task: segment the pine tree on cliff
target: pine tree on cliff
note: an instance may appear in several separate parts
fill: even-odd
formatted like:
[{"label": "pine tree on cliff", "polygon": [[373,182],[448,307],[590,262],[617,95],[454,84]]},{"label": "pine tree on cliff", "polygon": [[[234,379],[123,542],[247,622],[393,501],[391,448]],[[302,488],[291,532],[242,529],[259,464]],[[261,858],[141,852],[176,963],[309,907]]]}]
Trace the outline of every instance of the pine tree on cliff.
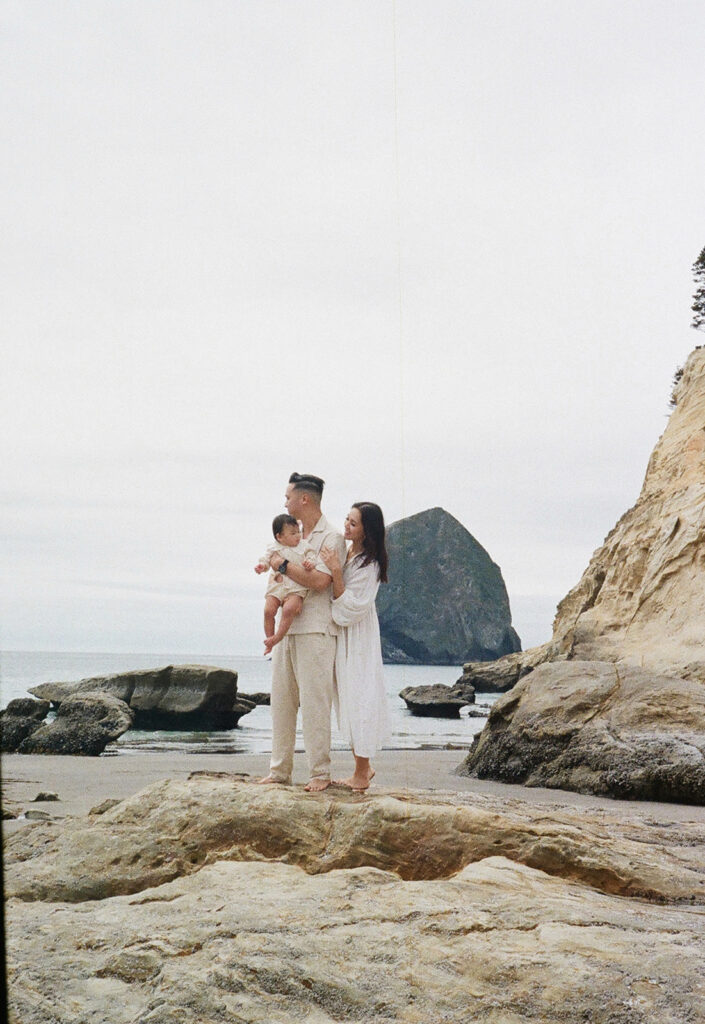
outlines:
[{"label": "pine tree on cliff", "polygon": [[696,329],[705,330],[705,249],[704,247],[692,267],[696,285],[696,290],[693,297],[694,301],[692,306],[693,316],[693,320],[691,326]]}]

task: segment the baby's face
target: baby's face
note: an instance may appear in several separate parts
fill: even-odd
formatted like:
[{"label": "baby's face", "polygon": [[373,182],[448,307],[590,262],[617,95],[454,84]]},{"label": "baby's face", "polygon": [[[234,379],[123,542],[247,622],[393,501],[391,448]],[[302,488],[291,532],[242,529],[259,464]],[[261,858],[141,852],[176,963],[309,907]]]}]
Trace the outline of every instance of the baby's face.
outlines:
[{"label": "baby's face", "polygon": [[299,527],[291,524],[285,524],[282,530],[277,536],[277,541],[286,546],[296,547],[299,544],[301,536]]}]

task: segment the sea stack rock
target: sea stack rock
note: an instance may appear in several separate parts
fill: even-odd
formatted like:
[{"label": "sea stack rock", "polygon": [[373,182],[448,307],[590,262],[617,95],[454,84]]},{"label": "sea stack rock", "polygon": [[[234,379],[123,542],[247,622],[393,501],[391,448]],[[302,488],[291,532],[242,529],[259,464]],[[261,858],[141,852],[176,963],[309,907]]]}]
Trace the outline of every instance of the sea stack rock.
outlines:
[{"label": "sea stack rock", "polygon": [[384,660],[388,663],[451,665],[469,660],[488,661],[521,649],[520,639],[512,627],[509,602],[501,571],[485,550],[453,516],[438,506],[399,521],[388,527],[389,583],[380,587],[377,603]]}]

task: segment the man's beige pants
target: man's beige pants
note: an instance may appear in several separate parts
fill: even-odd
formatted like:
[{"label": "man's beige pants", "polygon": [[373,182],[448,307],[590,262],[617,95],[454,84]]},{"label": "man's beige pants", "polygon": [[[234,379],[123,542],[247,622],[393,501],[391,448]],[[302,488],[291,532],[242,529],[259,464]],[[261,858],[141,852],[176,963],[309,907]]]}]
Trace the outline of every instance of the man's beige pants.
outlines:
[{"label": "man's beige pants", "polygon": [[274,648],[272,654],[272,676],[271,709],[273,735],[270,775],[279,782],[291,782],[295,747],[297,712],[301,706],[304,744],[309,764],[310,778],[330,779],[331,712],[333,695],[336,636],[320,633],[288,634]]}]

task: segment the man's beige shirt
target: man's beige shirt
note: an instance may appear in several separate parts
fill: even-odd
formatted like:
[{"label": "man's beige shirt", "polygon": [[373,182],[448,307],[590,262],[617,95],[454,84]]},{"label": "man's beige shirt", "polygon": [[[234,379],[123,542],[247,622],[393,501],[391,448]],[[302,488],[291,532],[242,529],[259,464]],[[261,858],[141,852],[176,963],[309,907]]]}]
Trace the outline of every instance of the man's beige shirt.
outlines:
[{"label": "man's beige shirt", "polygon": [[[331,608],[332,592],[330,586],[322,591],[310,590],[303,603],[302,611],[294,620],[289,630],[289,634],[321,633],[335,635],[339,633],[339,627],[333,622]],[[320,559],[320,549],[325,546],[337,552],[342,566],[346,556],[346,545],[343,537],[322,514],[309,536],[305,538],[304,545],[315,552],[317,557],[316,569],[330,576],[329,570]]]}]

